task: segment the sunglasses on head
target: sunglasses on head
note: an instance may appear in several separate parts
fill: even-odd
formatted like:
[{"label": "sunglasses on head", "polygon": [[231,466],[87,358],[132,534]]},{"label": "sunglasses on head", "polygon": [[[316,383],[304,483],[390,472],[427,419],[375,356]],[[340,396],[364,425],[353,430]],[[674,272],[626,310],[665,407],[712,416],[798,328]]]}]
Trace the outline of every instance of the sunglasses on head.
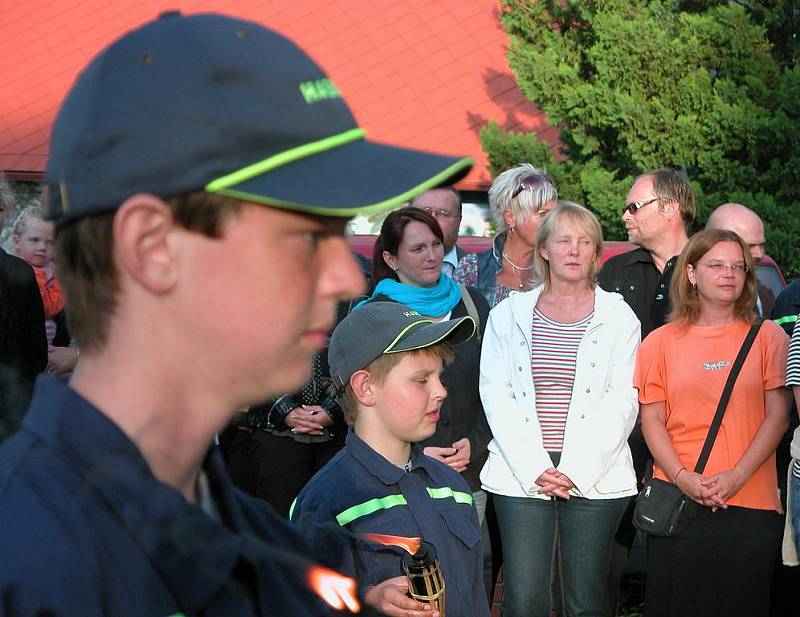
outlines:
[{"label": "sunglasses on head", "polygon": [[542,178],[538,175],[529,175],[522,178],[519,183],[517,187],[511,195],[511,199],[516,198],[522,191],[527,189],[532,190],[541,186]]}]

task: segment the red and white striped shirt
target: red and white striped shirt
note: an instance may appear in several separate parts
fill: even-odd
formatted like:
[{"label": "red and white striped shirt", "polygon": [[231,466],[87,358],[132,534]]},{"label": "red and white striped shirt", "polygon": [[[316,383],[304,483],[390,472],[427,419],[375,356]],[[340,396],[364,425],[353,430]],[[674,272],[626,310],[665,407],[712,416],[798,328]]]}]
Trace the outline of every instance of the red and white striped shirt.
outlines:
[{"label": "red and white striped shirt", "polygon": [[540,425],[545,449],[549,452],[562,452],[564,434],[574,381],[578,346],[593,316],[593,312],[583,319],[575,323],[561,323],[552,321],[534,307],[532,326],[531,367],[536,399],[536,411]]}]

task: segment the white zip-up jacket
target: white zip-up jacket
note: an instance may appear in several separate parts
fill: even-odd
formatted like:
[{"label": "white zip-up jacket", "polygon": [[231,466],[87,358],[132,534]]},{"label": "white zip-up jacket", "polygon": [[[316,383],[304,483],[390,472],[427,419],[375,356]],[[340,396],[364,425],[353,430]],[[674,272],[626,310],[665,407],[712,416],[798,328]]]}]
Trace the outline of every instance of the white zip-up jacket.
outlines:
[{"label": "white zip-up jacket", "polygon": [[[576,487],[571,494],[592,499],[618,498],[635,494],[637,490],[632,458],[627,440],[636,422],[638,411],[637,391],[632,387],[636,354],[640,341],[640,322],[619,294],[607,292],[596,287],[594,314],[578,348],[575,377],[565,430],[562,453],[558,470],[570,478]],[[553,464],[544,447],[538,416],[531,367],[531,332],[533,311],[543,287],[539,287],[526,293],[513,293],[490,312],[483,340],[480,373],[480,394],[493,437],[488,447],[489,456],[480,476],[484,490],[504,496],[549,498],[538,491],[537,478]]]}]

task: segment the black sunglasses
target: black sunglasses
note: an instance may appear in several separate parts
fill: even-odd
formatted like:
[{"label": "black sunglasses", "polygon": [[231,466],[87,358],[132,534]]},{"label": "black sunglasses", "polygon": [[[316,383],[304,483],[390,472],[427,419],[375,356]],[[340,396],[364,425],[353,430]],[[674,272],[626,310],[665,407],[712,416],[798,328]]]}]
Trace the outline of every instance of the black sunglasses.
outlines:
[{"label": "black sunglasses", "polygon": [[632,215],[635,215],[638,211],[640,209],[655,202],[660,200],[659,196],[649,200],[629,203],[625,204],[622,209],[622,214],[624,215],[626,211]]}]

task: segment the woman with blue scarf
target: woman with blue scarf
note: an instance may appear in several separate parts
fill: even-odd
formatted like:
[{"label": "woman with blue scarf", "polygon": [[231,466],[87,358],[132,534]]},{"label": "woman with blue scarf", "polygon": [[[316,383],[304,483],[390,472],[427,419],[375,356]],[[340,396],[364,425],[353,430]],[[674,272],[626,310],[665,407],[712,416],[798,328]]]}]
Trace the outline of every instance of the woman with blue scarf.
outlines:
[{"label": "woman with blue scarf", "polygon": [[[489,309],[487,301],[478,290],[462,286],[441,272],[444,253],[443,234],[436,220],[424,210],[411,206],[389,213],[383,224],[373,252],[373,272],[374,292],[367,301],[394,301],[405,305],[434,320],[453,319],[477,312],[479,336],[456,346],[454,363],[444,368],[443,381],[449,392],[442,406],[436,433],[422,444],[426,454],[449,465],[463,476],[471,488],[481,524],[485,513],[486,495],[480,488],[479,474],[488,455],[487,448],[491,435],[482,406],[478,387],[481,341]],[[475,306],[471,311],[465,300]]]}]

